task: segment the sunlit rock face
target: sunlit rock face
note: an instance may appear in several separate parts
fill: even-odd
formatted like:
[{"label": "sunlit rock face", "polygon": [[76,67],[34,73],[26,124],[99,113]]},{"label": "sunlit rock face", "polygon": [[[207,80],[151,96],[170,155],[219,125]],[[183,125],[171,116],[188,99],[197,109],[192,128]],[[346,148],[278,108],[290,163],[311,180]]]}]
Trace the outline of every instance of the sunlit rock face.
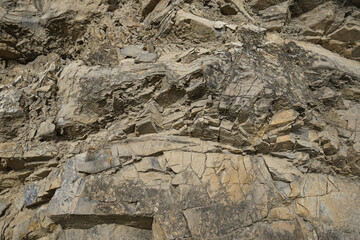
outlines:
[{"label": "sunlit rock face", "polygon": [[331,1],[233,0],[210,1],[194,0],[152,0],[130,1],[109,0],[59,1],[0,1],[0,239],[49,239],[60,240],[85,239],[360,239],[360,197],[360,129],[360,43],[359,6],[356,1]]}]

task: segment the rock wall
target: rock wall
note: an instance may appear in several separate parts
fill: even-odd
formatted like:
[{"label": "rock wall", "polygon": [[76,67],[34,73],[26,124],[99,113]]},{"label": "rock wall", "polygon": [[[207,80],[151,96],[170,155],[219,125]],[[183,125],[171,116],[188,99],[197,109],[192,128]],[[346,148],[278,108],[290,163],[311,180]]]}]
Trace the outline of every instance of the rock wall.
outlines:
[{"label": "rock wall", "polygon": [[360,128],[360,13],[358,1],[206,0],[78,0],[72,1],[42,0],[0,1],[0,239],[52,239],[56,240],[91,239],[360,239],[360,233]]}]

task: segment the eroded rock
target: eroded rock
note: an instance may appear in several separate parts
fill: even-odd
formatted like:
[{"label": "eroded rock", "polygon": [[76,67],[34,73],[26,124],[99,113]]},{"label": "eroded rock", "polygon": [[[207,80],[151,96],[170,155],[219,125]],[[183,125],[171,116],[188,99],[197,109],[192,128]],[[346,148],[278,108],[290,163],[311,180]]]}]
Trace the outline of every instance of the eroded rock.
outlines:
[{"label": "eroded rock", "polygon": [[227,239],[359,239],[359,216],[360,136],[358,127],[360,119],[360,79],[358,20],[360,15],[355,1],[205,0],[172,1],[168,0],[85,0],[80,2],[34,1],[0,1],[0,238],[13,239]]}]

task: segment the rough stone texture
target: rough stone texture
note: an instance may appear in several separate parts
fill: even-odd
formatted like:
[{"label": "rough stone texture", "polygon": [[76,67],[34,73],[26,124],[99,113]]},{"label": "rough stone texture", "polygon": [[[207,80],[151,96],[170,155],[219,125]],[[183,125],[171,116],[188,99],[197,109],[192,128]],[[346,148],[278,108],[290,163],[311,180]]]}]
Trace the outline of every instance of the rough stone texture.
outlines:
[{"label": "rough stone texture", "polygon": [[10,1],[0,1],[0,240],[15,239],[155,239],[360,239],[360,188],[360,63],[359,6],[356,1],[200,0],[158,0]]}]

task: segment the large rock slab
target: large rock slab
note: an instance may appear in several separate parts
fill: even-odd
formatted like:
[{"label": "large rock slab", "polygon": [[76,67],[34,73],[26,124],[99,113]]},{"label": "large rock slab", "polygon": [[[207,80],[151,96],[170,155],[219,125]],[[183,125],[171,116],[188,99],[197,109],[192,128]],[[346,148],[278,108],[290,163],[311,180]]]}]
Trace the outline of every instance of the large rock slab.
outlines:
[{"label": "large rock slab", "polygon": [[[72,234],[79,234],[83,236],[95,236],[93,229],[113,228],[128,229],[138,229],[133,234],[152,234],[153,239],[172,238],[185,238],[189,237],[210,239],[228,236],[241,239],[244,233],[249,234],[254,231],[259,232],[260,236],[264,237],[271,232],[271,236],[280,237],[284,233],[280,229],[287,227],[293,230],[287,232],[289,239],[305,239],[313,235],[315,230],[319,236],[331,233],[321,226],[327,226],[338,230],[341,236],[359,236],[355,225],[359,221],[357,213],[351,210],[357,203],[356,199],[349,201],[360,186],[355,183],[319,174],[303,174],[286,159],[267,156],[245,156],[231,153],[233,148],[229,148],[229,152],[223,151],[225,144],[220,148],[210,142],[184,137],[154,135],[135,138],[113,144],[111,148],[112,156],[124,160],[124,166],[111,166],[115,170],[110,170],[91,175],[85,175],[79,172],[76,166],[76,157],[67,160],[62,175],[62,184],[52,198],[48,207],[48,212],[51,219],[65,228],[85,228],[90,230],[77,232],[72,230],[67,230],[61,234],[68,237]],[[334,212],[342,198],[351,204],[344,208],[344,214],[340,214]],[[281,206],[274,208],[283,199],[292,203],[287,207]],[[305,227],[305,222],[295,212],[314,225],[310,230]],[[321,202],[321,206],[312,205],[316,198]],[[281,222],[268,224],[268,218]],[[119,225],[131,226],[131,228],[117,226]],[[98,159],[103,159],[99,154]]]},{"label": "large rock slab", "polygon": [[[183,138],[175,138],[169,143],[170,137],[162,145],[158,138],[153,139],[148,147],[143,141],[118,144],[113,151],[120,157],[141,158],[140,162],[129,164],[121,168],[114,174],[100,174],[92,176],[84,176],[76,170],[75,159],[69,159],[64,170],[62,187],[57,191],[52,199],[48,208],[50,216],[54,221],[68,227],[91,227],[101,224],[121,224],[143,229],[154,229],[154,224],[158,224],[168,238],[176,238],[194,236],[200,237],[209,227],[213,228],[221,223],[224,224],[224,229],[216,228],[205,236],[213,237],[228,233],[237,226],[245,226],[266,217],[268,210],[268,204],[280,196],[272,193],[271,177],[261,159],[245,157],[227,153],[210,153],[212,144],[200,141]],[[195,147],[205,146],[198,153],[186,150]],[[207,217],[210,213],[215,216],[222,215],[222,219]],[[230,220],[233,216],[237,216],[236,221]],[[251,186],[257,186],[254,193]],[[200,223],[194,219],[202,219]],[[179,150],[170,151],[175,148]]]},{"label": "large rock slab", "polygon": [[88,229],[67,229],[62,231],[57,237],[57,239],[61,240],[84,239],[105,239],[114,240],[118,239],[125,240],[135,240],[133,239],[142,240],[152,240],[152,232],[148,230],[139,229],[125,226],[121,225],[111,224],[107,225],[103,224],[104,225],[98,225],[92,228]]}]

